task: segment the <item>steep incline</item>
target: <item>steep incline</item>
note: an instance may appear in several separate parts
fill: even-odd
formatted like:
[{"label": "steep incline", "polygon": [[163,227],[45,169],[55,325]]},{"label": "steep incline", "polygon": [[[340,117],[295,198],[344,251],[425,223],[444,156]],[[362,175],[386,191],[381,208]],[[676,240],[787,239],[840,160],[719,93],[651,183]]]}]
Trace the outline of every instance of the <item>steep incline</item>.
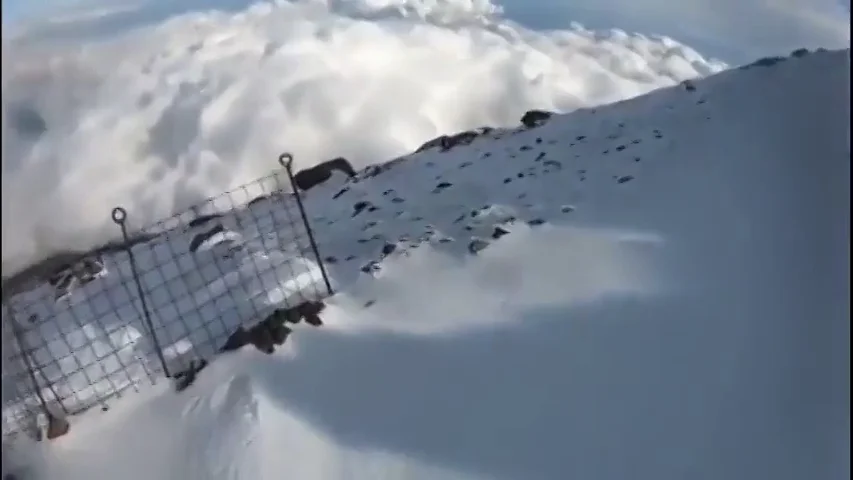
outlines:
[{"label": "steep incline", "polygon": [[324,328],[297,332],[277,355],[267,356],[246,349],[215,362],[185,394],[175,397],[160,386],[100,418],[88,419],[44,455],[49,478],[180,478],[185,479],[366,478],[622,479],[626,478],[829,479],[849,475],[849,51],[817,53],[758,64],[613,105],[553,117],[538,128],[491,132],[445,153],[433,148],[407,157],[380,173],[351,182],[336,181],[308,192],[306,202],[340,293],[331,299]]}]

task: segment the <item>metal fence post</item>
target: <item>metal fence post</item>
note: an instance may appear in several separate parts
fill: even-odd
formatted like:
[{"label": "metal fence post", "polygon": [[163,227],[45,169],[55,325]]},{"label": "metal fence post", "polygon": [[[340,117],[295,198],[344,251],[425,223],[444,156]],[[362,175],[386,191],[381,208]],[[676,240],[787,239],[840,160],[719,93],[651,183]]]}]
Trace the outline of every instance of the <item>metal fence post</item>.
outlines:
[{"label": "metal fence post", "polygon": [[138,272],[136,261],[132,249],[130,238],[128,234],[126,225],[127,213],[125,209],[121,207],[115,207],[112,211],[112,220],[120,227],[123,237],[125,249],[128,254],[131,270],[137,289],[143,312],[145,322],[150,332],[157,356],[161,363],[165,377],[170,378],[171,376],[167,366],[163,352],[157,337],[148,307],[140,276]]},{"label": "metal fence post", "polygon": [[310,246],[319,266],[321,274],[329,295],[333,295],[333,289],[317,246],[309,220],[305,211],[297,185],[292,170],[293,156],[289,153],[284,153],[279,156],[279,164],[285,168],[294,196],[296,199],[298,208],[309,240]]}]

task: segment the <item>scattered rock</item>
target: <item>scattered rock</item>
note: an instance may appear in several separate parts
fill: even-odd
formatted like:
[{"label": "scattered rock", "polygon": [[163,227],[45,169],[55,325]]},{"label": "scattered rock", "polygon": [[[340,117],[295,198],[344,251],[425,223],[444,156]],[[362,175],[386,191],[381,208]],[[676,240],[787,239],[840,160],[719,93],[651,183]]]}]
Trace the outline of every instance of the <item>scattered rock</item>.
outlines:
[{"label": "scattered rock", "polygon": [[356,173],[349,161],[342,157],[333,159],[300,171],[294,175],[294,181],[299,189],[306,191],[317,185],[322,183],[329,179],[334,171],[341,171],[351,178],[356,176]]},{"label": "scattered rock", "polygon": [[442,182],[438,184],[437,184],[434,190],[433,189],[433,193],[437,193],[453,185],[449,182]]},{"label": "scattered rock", "polygon": [[384,255],[388,255],[394,252],[397,248],[396,244],[390,243],[385,243],[383,246],[382,250],[382,254]]},{"label": "scattered rock", "polygon": [[772,57],[765,57],[745,66],[739,68],[745,70],[754,67],[769,67],[786,60],[786,57],[774,56]]},{"label": "scattered rock", "polygon": [[574,207],[569,205],[566,205],[561,207],[561,212],[564,213],[569,213],[574,211],[575,209]]},{"label": "scattered rock", "polygon": [[468,251],[472,254],[476,254],[484,249],[489,246],[489,242],[481,239],[474,239],[469,243],[468,247]]},{"label": "scattered rock", "polygon": [[800,58],[809,55],[809,50],[805,48],[801,48],[794,50],[791,54],[792,57]]},{"label": "scattered rock", "polygon": [[187,225],[189,228],[193,228],[201,226],[215,219],[220,218],[224,215],[220,214],[209,214],[207,215],[201,215],[189,221]]},{"label": "scattered rock", "polygon": [[345,187],[341,189],[341,190],[334,194],[332,198],[335,199],[339,198],[341,196],[348,191],[349,191],[349,187]]},{"label": "scattered rock", "polygon": [[492,130],[487,130],[484,132],[482,128],[479,132],[474,130],[461,132],[453,135],[443,135],[435,138],[425,143],[415,151],[417,153],[422,152],[432,148],[439,147],[443,153],[459,145],[467,145],[473,142],[473,140],[482,134],[490,132]]},{"label": "scattered rock", "polygon": [[[45,433],[46,440],[52,440],[65,435],[70,431],[70,424],[67,419],[58,415],[49,412],[45,414],[47,421],[47,427]],[[42,432],[39,432],[37,436],[41,437]],[[38,440],[45,440],[42,438],[38,438]]]},{"label": "scattered rock", "polygon": [[360,268],[361,271],[365,273],[370,274],[381,269],[380,265],[375,261],[371,261]]},{"label": "scattered rock", "polygon": [[546,111],[538,110],[530,110],[525,113],[521,118],[521,122],[525,127],[529,128],[533,128],[538,127],[546,123],[554,113]]},{"label": "scattered rock", "polygon": [[209,364],[204,358],[199,360],[191,360],[188,369],[173,375],[173,379],[175,383],[175,388],[177,392],[181,392],[193,384],[197,377],[199,372]]},{"label": "scattered rock", "polygon": [[318,327],[323,325],[323,323],[319,316],[315,314],[309,314],[304,317],[306,323],[307,323],[313,326]]},{"label": "scattered rock", "polygon": [[196,234],[191,241],[189,247],[189,251],[193,253],[197,251],[200,246],[205,242],[217,234],[225,231],[225,228],[220,224],[214,225],[214,227],[207,231]]},{"label": "scattered rock", "polygon": [[545,223],[545,220],[540,218],[536,218],[528,221],[527,224],[531,226],[536,226],[541,225]]},{"label": "scattered rock", "polygon": [[634,177],[630,175],[626,175],[618,178],[617,182],[621,184],[629,181],[634,179]]},{"label": "scattered rock", "polygon": [[352,214],[352,218],[356,216],[371,205],[370,202],[366,201],[360,201],[356,203],[355,203],[353,207],[354,213]]},{"label": "scattered rock", "polygon": [[496,226],[491,236],[494,239],[498,239],[505,235],[510,233],[509,231],[499,226]]},{"label": "scattered rock", "polygon": [[259,196],[254,198],[247,203],[247,207],[251,207],[263,201],[271,199],[269,195],[261,195]]},{"label": "scattered rock", "polygon": [[441,136],[437,137],[426,142],[419,147],[414,153],[419,153],[435,147],[443,146],[443,143],[447,137],[445,134]]}]

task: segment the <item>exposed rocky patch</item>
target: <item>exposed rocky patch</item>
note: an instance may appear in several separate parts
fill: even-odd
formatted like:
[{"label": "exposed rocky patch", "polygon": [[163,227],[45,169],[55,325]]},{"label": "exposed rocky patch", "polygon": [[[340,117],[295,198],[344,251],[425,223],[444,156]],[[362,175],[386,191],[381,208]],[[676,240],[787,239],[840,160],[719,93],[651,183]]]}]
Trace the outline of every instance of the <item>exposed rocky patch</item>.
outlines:
[{"label": "exposed rocky patch", "polygon": [[314,166],[300,171],[294,175],[294,181],[299,189],[306,191],[328,180],[332,175],[334,171],[339,171],[344,173],[350,178],[356,177],[356,173],[349,161],[341,156],[332,160],[326,161]]},{"label": "exposed rocky patch", "polygon": [[551,112],[540,110],[530,110],[523,115],[520,120],[523,125],[528,128],[535,128],[545,124],[553,115],[553,112]]}]

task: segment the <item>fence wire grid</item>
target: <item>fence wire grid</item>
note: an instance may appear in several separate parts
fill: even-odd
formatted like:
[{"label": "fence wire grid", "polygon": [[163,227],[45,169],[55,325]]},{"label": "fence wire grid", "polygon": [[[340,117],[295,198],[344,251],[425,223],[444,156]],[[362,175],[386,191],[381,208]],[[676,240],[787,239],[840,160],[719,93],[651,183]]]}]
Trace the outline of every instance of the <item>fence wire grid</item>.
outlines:
[{"label": "fence wire grid", "polygon": [[10,295],[4,292],[2,316],[3,439],[20,434],[35,434],[36,417],[46,409],[55,415],[76,415],[97,406],[108,411],[110,401],[127,391],[186,371],[195,362],[212,358],[239,328],[265,319],[279,309],[293,308],[333,293],[291,170],[292,157],[286,154],[279,159],[283,170],[209,199],[174,216],[130,233],[133,213],[116,206],[111,215],[123,239],[61,265],[34,285]]}]

